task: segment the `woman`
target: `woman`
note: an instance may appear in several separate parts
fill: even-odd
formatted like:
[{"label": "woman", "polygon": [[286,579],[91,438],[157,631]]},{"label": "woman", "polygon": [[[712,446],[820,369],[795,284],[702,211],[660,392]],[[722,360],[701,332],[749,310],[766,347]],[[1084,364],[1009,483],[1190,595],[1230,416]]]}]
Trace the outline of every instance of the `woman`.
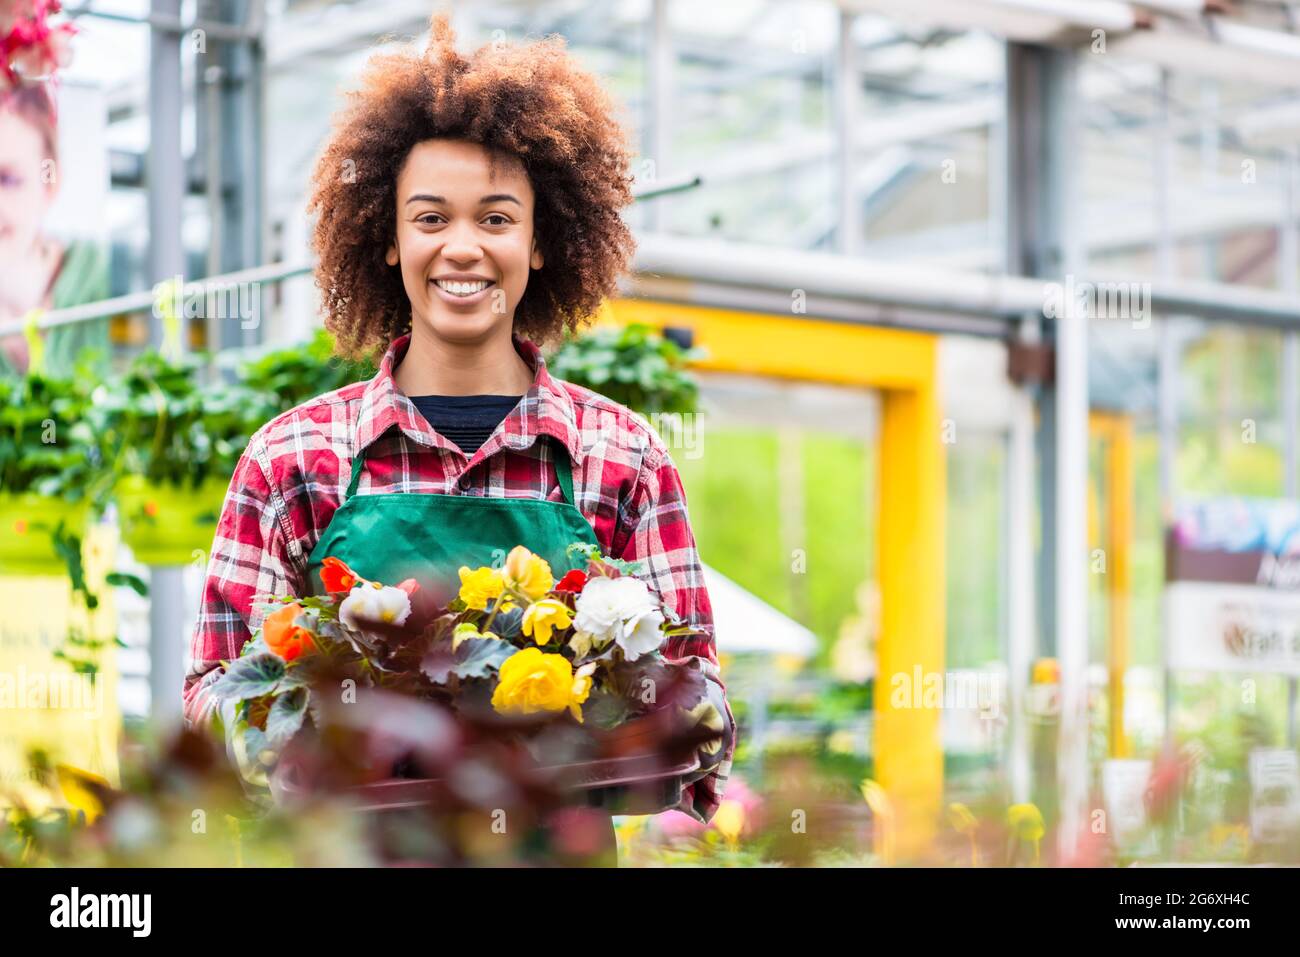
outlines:
[{"label": "woman", "polygon": [[[26,82],[0,92],[0,326],[24,319],[34,309],[49,310],[103,299],[108,297],[107,262],[102,250],[91,241],[62,243],[44,233],[45,220],[58,192],[58,142],[55,104],[49,82]],[[51,375],[72,376],[78,356],[85,348],[96,351],[93,372],[106,371],[110,345],[107,317],[54,328],[45,334],[44,369]],[[0,375],[26,373],[30,360],[26,338],[19,332],[0,337]]]},{"label": "woman", "polygon": [[[325,556],[338,556],[366,577],[398,581],[406,574],[455,582],[458,564],[490,564],[492,551],[522,543],[562,568],[564,546],[573,541],[595,542],[606,556],[642,562],[642,576],[681,617],[711,635],[712,617],[680,478],[660,437],[628,409],[587,389],[551,378],[537,345],[591,317],[630,263],[634,242],[618,211],[631,201],[627,140],[598,81],[578,69],[557,38],[521,46],[492,44],[462,58],[445,18],[434,17],[427,52],[382,54],[372,59],[315,167],[310,208],[320,216],[313,236],[328,328],[349,355],[385,348],[376,377],[317,397],[267,423],[253,436],[235,472],[213,545],[184,693],[186,720],[204,722],[213,708],[207,690],[261,622],[254,595],[305,594],[320,589],[318,571]],[[673,638],[662,651],[701,670],[724,727],[721,740],[701,749],[702,771],[686,789],[679,809],[706,823],[718,808],[735,742],[711,637]]]}]

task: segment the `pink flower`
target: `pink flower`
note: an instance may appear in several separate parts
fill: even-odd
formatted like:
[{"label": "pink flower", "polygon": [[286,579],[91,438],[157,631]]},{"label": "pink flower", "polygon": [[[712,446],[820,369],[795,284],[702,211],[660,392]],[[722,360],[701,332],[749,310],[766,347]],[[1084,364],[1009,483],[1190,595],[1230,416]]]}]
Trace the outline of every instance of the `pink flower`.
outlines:
[{"label": "pink flower", "polygon": [[48,16],[60,12],[60,4],[55,0],[35,0],[11,10],[10,15],[0,20],[0,74],[9,86],[16,86],[23,76],[30,78],[47,76],[68,62],[71,54],[70,39],[77,29],[72,23],[48,24]]}]

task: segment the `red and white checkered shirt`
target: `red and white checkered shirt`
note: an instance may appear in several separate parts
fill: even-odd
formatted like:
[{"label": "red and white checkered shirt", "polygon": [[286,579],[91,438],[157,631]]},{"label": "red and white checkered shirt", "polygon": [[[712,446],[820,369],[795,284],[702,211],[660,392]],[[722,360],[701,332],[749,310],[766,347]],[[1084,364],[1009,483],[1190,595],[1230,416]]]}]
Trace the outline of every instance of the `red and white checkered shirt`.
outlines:
[{"label": "red and white checkered shirt", "polygon": [[604,555],[642,563],[638,573],[680,617],[711,637],[669,638],[662,650],[668,659],[688,659],[715,683],[710,696],[723,704],[731,734],[717,768],[686,788],[679,809],[700,821],[709,822],[717,808],[731,767],[737,735],[714,648],[712,612],[679,475],[659,434],[639,415],[591,390],[550,377],[537,345],[515,334],[514,347],[536,373],[532,387],[472,457],[431,428],[392,377],[409,344],[409,333],[391,342],[375,377],[319,396],[274,418],[254,433],[233,474],[214,538],[183,693],[186,722],[207,723],[216,704],[207,691],[261,623],[265,596],[308,595],[307,558],[345,495],[354,454],[368,448],[359,494],[401,492],[563,500],[553,460],[555,444],[536,439],[551,435],[567,448],[573,463],[575,505],[592,526]]}]

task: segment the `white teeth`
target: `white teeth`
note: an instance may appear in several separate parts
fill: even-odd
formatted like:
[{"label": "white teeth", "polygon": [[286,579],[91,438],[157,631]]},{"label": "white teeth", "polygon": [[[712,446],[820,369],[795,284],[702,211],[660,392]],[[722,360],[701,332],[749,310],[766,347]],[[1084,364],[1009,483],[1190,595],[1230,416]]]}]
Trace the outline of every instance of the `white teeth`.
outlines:
[{"label": "white teeth", "polygon": [[491,284],[487,281],[464,282],[458,281],[439,280],[435,283],[445,291],[458,296],[468,296],[476,294]]}]

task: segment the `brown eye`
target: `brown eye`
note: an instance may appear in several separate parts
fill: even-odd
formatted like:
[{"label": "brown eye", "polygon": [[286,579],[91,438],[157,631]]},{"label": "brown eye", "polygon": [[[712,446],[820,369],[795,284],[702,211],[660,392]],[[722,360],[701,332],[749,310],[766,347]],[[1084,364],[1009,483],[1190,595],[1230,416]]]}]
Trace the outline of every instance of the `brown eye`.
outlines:
[{"label": "brown eye", "polygon": [[494,219],[501,220],[501,222],[492,223],[489,225],[505,225],[509,224],[509,219],[502,214],[491,214],[486,218],[490,220]]}]

